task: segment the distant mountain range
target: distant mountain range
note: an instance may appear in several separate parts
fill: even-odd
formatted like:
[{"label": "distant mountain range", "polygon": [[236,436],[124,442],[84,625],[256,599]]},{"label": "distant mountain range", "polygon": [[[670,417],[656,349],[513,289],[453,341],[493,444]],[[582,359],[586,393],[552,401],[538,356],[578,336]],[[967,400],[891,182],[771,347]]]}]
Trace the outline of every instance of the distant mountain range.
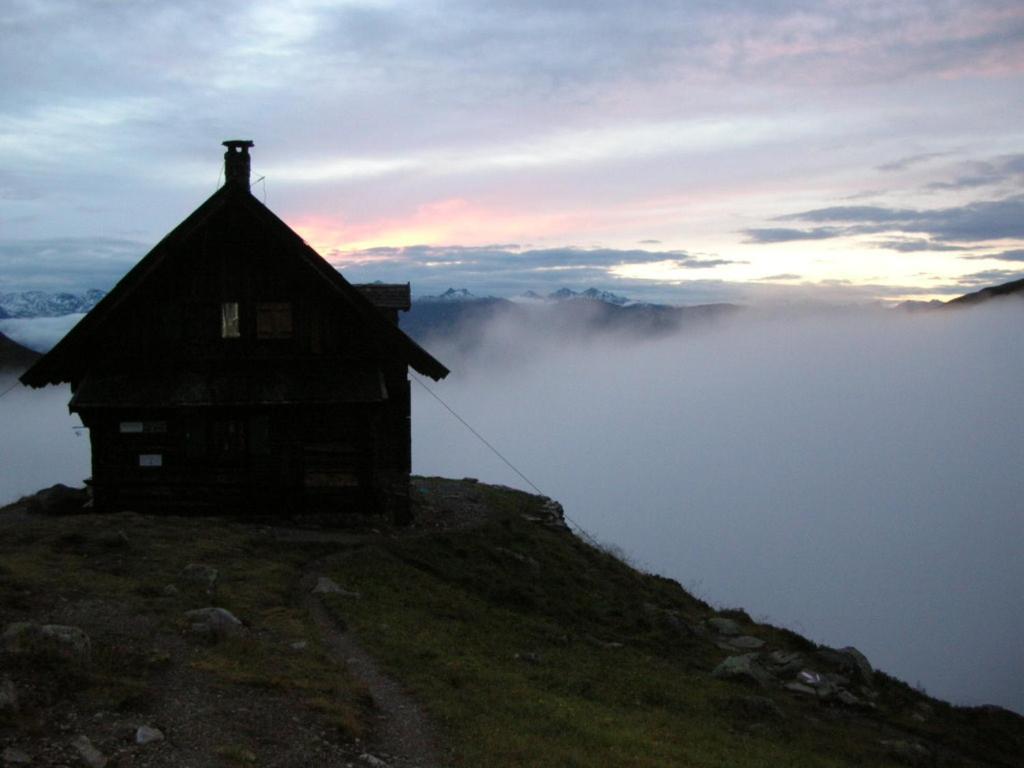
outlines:
[{"label": "distant mountain range", "polygon": [[89,312],[106,294],[105,290],[91,289],[81,293],[32,291],[5,293],[0,294],[0,319],[8,318],[57,317],[72,314]]},{"label": "distant mountain range", "polygon": [[617,333],[641,337],[671,333],[688,323],[720,316],[738,309],[736,305],[718,304],[684,307],[637,302],[613,293],[592,288],[579,292],[564,288],[544,296],[531,291],[513,299],[474,296],[469,290],[451,288],[439,295],[422,297],[413,301],[411,309],[401,316],[400,323],[403,330],[418,341],[425,342],[433,338],[458,336],[462,345],[472,347],[481,341],[485,325],[492,320],[508,320],[515,328],[554,329],[579,337],[600,333]]}]

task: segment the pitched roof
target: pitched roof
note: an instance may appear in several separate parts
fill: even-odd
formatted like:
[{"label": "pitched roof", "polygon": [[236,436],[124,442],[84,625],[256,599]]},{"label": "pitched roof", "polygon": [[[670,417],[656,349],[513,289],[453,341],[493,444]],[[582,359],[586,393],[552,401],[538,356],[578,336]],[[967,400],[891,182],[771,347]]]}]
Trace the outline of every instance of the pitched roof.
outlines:
[{"label": "pitched roof", "polygon": [[385,348],[396,349],[401,359],[420,373],[439,381],[449,373],[448,369],[386,318],[363,293],[351,284],[284,222],[240,185],[225,184],[168,234],[118,282],[116,286],[52,349],[21,376],[21,383],[35,387],[64,382],[84,372],[83,357],[87,354],[91,341],[97,338],[114,313],[176,250],[176,246],[204,225],[216,213],[231,208],[242,209],[266,225],[290,254],[305,263],[359,318],[368,332]]}]

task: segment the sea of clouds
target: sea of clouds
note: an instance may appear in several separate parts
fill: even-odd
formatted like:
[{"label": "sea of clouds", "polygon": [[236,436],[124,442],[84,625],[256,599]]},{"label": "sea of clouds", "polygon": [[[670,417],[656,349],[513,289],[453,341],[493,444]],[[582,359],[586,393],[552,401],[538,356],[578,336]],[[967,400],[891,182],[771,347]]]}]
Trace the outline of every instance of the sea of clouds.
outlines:
[{"label": "sea of clouds", "polygon": [[[446,381],[427,384],[547,494],[561,501],[572,520],[603,542],[616,546],[641,567],[674,578],[716,606],[746,608],[754,617],[798,630],[818,642],[859,647],[876,666],[945,699],[964,704],[996,703],[1024,713],[1024,408],[1020,393],[1024,375],[1024,302],[1010,301],[966,310],[911,314],[879,309],[748,311],[666,337],[604,336],[582,341],[578,333],[521,328],[501,319],[483,329],[483,345],[440,339],[427,346],[454,371]],[[79,484],[89,473],[88,438],[74,429],[79,419],[67,414],[67,387],[27,390],[18,386],[0,401],[0,504],[57,482]],[[413,384],[414,471],[529,487],[420,387]]]},{"label": "sea of clouds", "polygon": [[[757,618],[798,630],[818,642],[859,647],[878,667],[945,699],[967,704],[997,703],[1024,713],[1024,404],[1020,393],[1024,375],[1024,301],[964,310],[913,314],[881,309],[754,311],[659,339],[607,338],[581,342],[552,330],[525,335],[508,323],[494,323],[478,356],[462,357],[459,346],[439,340],[427,346],[455,371],[447,381],[427,384],[546,493],[562,502],[571,518],[601,541],[613,544],[643,568],[674,578],[716,606],[744,608]],[[414,386],[414,468],[417,473],[464,476],[529,488],[418,386]]]}]

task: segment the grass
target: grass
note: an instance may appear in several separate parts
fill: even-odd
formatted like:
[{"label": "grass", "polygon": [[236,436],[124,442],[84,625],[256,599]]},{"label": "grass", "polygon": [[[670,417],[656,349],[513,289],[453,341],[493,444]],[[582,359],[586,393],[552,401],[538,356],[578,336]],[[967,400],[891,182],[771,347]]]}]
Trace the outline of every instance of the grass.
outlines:
[{"label": "grass", "polygon": [[678,629],[678,621],[698,622],[712,612],[669,580],[639,573],[604,550],[593,548],[570,536],[511,516],[481,529],[383,545],[353,553],[339,562],[331,575],[348,589],[362,593],[362,600],[329,595],[330,606],[429,707],[454,745],[453,762],[466,766],[800,766],[889,765],[870,727],[810,723],[786,696],[776,700],[788,716],[782,721],[755,722],[732,702],[752,692],[710,678],[709,672],[725,654]]},{"label": "grass", "polygon": [[[610,551],[522,517],[541,513],[537,497],[479,484],[474,491],[497,516],[479,528],[412,537],[375,536],[358,545],[281,545],[255,526],[221,520],[123,515],[34,518],[0,533],[0,613],[6,621],[47,615],[66,603],[97,604],[92,665],[87,672],[55,668],[41,673],[52,699],[71,696],[93,710],[141,709],[183,665],[220,686],[241,687],[255,696],[286,697],[345,739],[367,739],[373,721],[370,694],[330,659],[312,622],[296,601],[295,584],[308,561],[330,555],[323,572],[360,597],[326,594],[328,607],[382,664],[423,702],[439,726],[451,764],[471,768],[606,766],[610,768],[790,766],[800,768],[901,765],[880,742],[922,740],[939,745],[930,764],[1014,766],[1024,748],[1020,719],[1011,714],[953,708],[883,674],[876,674],[877,712],[857,713],[773,690],[752,689],[712,678],[710,672],[726,655],[697,630],[712,614],[731,617],[775,649],[812,653],[816,646],[789,630],[755,623],[740,609],[717,613],[671,580],[639,572]],[[207,645],[193,642],[187,659],[169,653],[164,638],[188,636],[184,611],[213,604],[228,608],[248,624],[246,633]],[[181,569],[193,562],[213,565],[220,575],[214,594],[180,582]],[[258,757],[232,735],[217,752],[224,765],[252,765]],[[102,605],[120,603],[138,620],[130,633],[105,626]],[[38,729],[45,720],[30,713],[12,726]],[[931,709],[925,723],[913,716],[924,702]],[[780,715],[751,697],[769,697]],[[417,484],[429,493],[441,490],[425,479]]]},{"label": "grass", "polygon": [[[146,516],[127,513],[56,518],[31,518],[0,535],[0,613],[6,622],[35,616],[46,617],[63,604],[96,605],[95,626],[81,625],[93,637],[93,659],[87,670],[40,669],[37,661],[23,664],[22,674],[45,673],[52,700],[68,694],[84,707],[110,711],[146,708],[176,664],[187,664],[219,685],[241,686],[314,703],[307,708],[349,740],[365,733],[367,717],[365,691],[323,650],[318,629],[294,600],[294,590],[304,564],[319,551],[276,545],[250,525],[221,520]],[[247,622],[246,633],[211,644],[197,644],[188,659],[172,660],[164,640],[188,632],[187,610],[212,605],[225,607]],[[217,568],[220,576],[212,595],[201,586],[184,583],[179,576],[186,565],[197,561]],[[127,624],[107,620],[104,606],[116,603]],[[31,709],[23,724],[45,715],[46,700]],[[291,649],[292,643],[305,641],[302,652]],[[178,592],[167,594],[166,586],[174,584]]]}]

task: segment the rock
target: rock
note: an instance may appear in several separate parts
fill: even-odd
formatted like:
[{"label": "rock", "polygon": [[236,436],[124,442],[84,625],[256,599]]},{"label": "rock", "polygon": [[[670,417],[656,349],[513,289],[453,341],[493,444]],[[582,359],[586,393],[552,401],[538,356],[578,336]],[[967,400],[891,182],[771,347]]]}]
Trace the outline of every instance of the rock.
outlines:
[{"label": "rock", "polygon": [[769,672],[759,664],[759,653],[750,653],[741,655],[728,657],[713,670],[712,676],[721,679],[737,680],[742,682],[753,683],[765,688],[772,683],[773,679]]},{"label": "rock", "polygon": [[176,586],[172,584],[168,584],[163,588],[162,593],[165,596],[171,597],[175,596],[179,594],[179,590]]},{"label": "rock", "polygon": [[13,682],[7,677],[0,679],[0,715],[5,715],[16,714],[19,710],[17,691]]},{"label": "rock", "polygon": [[207,607],[186,612],[185,616],[193,621],[192,628],[193,633],[207,636],[214,639],[219,639],[243,631],[244,627],[241,621],[229,611],[220,607]]},{"label": "rock", "polygon": [[209,592],[214,589],[219,577],[219,573],[217,569],[209,565],[198,563],[188,563],[182,571],[180,576],[181,580],[204,588]]},{"label": "rock", "polygon": [[33,514],[52,515],[63,515],[79,513],[89,500],[89,491],[84,488],[71,488],[62,484],[57,484],[38,492],[33,496],[26,499],[28,511]]},{"label": "rock", "polygon": [[815,696],[817,695],[815,689],[802,683],[794,682],[790,682],[785,685],[784,688],[789,691],[797,694]]},{"label": "rock", "polygon": [[303,640],[304,641],[296,641],[290,644],[290,649],[297,652],[306,650],[308,646],[308,642]]},{"label": "rock", "polygon": [[736,636],[741,634],[741,630],[739,624],[735,621],[731,619],[723,617],[715,617],[707,620],[708,626],[721,635]]},{"label": "rock", "polygon": [[806,669],[800,671],[797,675],[798,682],[811,687],[816,688],[821,686],[827,682],[823,675],[815,671]]},{"label": "rock", "polygon": [[916,742],[899,740],[883,740],[879,742],[886,750],[890,755],[909,765],[924,765],[930,762],[931,754],[929,750],[922,745]]},{"label": "rock", "polygon": [[81,758],[83,763],[90,768],[104,768],[107,764],[107,759],[91,742],[86,736],[81,735],[72,740],[71,744],[76,750]]},{"label": "rock", "polygon": [[350,591],[344,589],[330,578],[325,576],[319,576],[316,584],[311,591],[314,594],[337,594],[343,596],[357,599],[361,598],[361,593]]},{"label": "rock", "polygon": [[803,659],[801,654],[795,652],[789,653],[777,650],[769,654],[767,658],[767,662],[771,667],[773,672],[778,675],[783,677],[787,677],[796,673],[803,667]]},{"label": "rock", "polygon": [[839,652],[848,658],[853,668],[858,673],[860,681],[865,684],[870,684],[873,679],[873,667],[865,656],[858,650],[851,646],[842,648]]},{"label": "rock", "polygon": [[146,745],[155,742],[163,741],[165,737],[162,731],[153,727],[145,725],[140,725],[136,731],[134,739],[136,744],[141,745]]},{"label": "rock", "polygon": [[360,760],[373,768],[387,768],[387,763],[381,759],[369,753],[364,753],[360,755]]},{"label": "rock", "polygon": [[7,747],[0,755],[0,757],[5,765],[27,765],[31,763],[32,759],[28,754],[21,750],[11,747]]},{"label": "rock", "polygon": [[853,677],[863,684],[870,684],[873,679],[873,668],[865,656],[855,648],[847,647],[839,650],[828,648],[822,648],[817,651],[817,656],[829,665],[837,668],[842,672]]},{"label": "rock", "polygon": [[726,643],[736,649],[753,650],[759,649],[765,645],[765,640],[751,636],[739,636],[729,638]]},{"label": "rock", "polygon": [[836,695],[836,699],[845,706],[857,708],[865,706],[864,704],[858,697],[846,690],[840,690]]},{"label": "rock", "polygon": [[57,660],[76,665],[83,665],[88,663],[91,657],[91,642],[89,636],[79,628],[61,625],[40,625],[29,622],[17,622],[8,626],[0,640],[4,652],[13,655]]}]

